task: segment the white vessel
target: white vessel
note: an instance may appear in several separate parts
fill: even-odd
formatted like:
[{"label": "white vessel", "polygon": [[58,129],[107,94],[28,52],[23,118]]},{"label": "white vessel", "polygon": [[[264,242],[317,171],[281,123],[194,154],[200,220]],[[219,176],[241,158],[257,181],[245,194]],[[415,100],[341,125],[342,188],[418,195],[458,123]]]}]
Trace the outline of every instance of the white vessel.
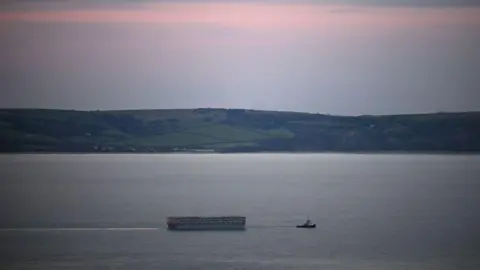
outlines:
[{"label": "white vessel", "polygon": [[167,223],[168,229],[173,230],[244,230],[246,222],[246,217],[240,216],[212,216],[208,217],[186,216],[180,216],[176,217],[167,217]]}]

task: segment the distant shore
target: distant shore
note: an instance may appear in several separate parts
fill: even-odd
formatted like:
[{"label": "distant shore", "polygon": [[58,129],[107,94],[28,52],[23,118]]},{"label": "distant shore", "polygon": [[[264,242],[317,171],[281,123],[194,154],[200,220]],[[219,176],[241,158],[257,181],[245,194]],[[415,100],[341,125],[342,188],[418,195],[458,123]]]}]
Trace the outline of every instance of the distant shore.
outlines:
[{"label": "distant shore", "polygon": [[135,153],[171,154],[184,153],[196,154],[215,153],[333,153],[374,154],[381,153],[396,154],[400,153],[413,154],[463,154],[480,153],[480,112],[422,114],[418,115],[364,116],[337,116],[317,114],[229,109],[142,110],[132,111],[72,111],[27,109],[21,110],[0,109],[0,153],[70,153],[74,154]]},{"label": "distant shore", "polygon": [[345,151],[262,151],[255,152],[0,152],[0,155],[76,155],[114,155],[118,154],[147,155],[179,155],[183,154],[194,155],[212,155],[251,154],[345,154],[360,155],[364,154],[373,155],[383,155],[387,154],[400,155],[480,155],[480,151],[467,151],[463,152],[455,151],[353,151],[349,152]]}]

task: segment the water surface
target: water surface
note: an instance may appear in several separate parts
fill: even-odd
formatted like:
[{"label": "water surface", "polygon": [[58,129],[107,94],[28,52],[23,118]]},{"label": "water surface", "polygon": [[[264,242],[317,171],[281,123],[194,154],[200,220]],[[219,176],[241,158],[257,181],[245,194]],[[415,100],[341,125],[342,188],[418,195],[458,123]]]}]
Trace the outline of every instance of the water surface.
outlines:
[{"label": "water surface", "polygon": [[[139,154],[65,155],[0,155],[0,266],[5,269],[280,269],[480,269],[480,179],[480,156],[470,155],[250,154],[192,154],[146,155]],[[165,218],[170,215],[246,215],[248,230],[237,232],[173,232],[165,230]],[[304,221],[308,215],[318,226],[315,230],[295,229],[295,225]]]}]

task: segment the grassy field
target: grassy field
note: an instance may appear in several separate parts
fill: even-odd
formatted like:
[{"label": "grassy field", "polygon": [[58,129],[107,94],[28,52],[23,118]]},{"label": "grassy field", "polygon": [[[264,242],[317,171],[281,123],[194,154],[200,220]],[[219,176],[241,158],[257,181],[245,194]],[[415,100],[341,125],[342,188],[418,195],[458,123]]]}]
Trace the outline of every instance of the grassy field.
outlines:
[{"label": "grassy field", "polygon": [[187,149],[213,149],[217,151],[249,152],[254,151],[434,151],[473,152],[480,151],[480,112],[462,113],[442,113],[434,114],[350,117],[290,112],[259,111],[235,109],[136,110],[114,111],[82,111],[19,109],[0,109],[0,152],[62,151],[77,152],[122,152],[127,151],[150,152],[170,152],[178,148]]}]

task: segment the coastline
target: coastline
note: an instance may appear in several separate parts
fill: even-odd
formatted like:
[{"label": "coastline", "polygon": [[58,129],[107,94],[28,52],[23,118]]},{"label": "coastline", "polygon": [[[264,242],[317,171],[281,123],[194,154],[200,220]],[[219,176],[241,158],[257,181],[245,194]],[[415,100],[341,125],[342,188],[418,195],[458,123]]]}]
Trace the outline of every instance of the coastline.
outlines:
[{"label": "coastline", "polygon": [[69,112],[53,110],[38,111],[34,109],[16,110],[0,109],[0,146],[0,153],[9,154],[184,154],[246,154],[320,154],[331,153],[354,154],[476,154],[480,153],[480,112],[413,115],[369,116],[334,116],[328,115],[245,110],[239,109],[187,109],[182,111],[154,110],[123,111]]},{"label": "coastline", "polygon": [[213,155],[252,154],[283,154],[281,155],[290,154],[341,154],[364,155],[480,155],[480,151],[407,151],[267,151],[245,152],[179,152],[122,152],[117,152],[0,152],[0,155],[121,155],[129,154],[134,155],[183,155],[187,154],[190,155]]}]

